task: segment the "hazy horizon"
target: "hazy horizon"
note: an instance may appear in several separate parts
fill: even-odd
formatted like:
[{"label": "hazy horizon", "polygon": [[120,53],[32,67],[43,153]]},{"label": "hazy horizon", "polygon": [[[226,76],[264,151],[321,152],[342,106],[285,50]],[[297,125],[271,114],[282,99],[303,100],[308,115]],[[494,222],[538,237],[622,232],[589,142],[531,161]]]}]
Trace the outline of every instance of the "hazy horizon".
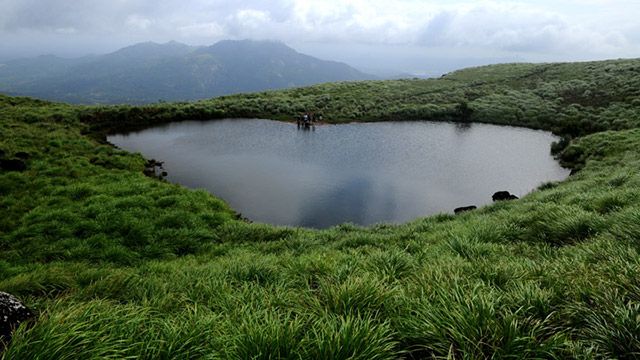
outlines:
[{"label": "hazy horizon", "polygon": [[317,1],[286,0],[266,1],[248,0],[235,2],[198,0],[189,2],[137,0],[110,2],[90,0],[79,3],[68,0],[3,0],[3,11],[0,15],[0,61],[49,54],[69,58],[108,53],[137,43],[149,41],[164,43],[172,40],[194,46],[211,45],[221,40],[236,40],[243,39],[280,41],[303,53],[323,59],[343,62],[369,73],[390,75],[402,73],[435,75],[464,67],[503,62],[544,62],[596,60],[640,57],[640,25],[635,16],[640,12],[640,2],[625,0],[512,1],[496,0],[478,1],[458,0],[446,2],[407,0],[394,1],[333,0]]}]

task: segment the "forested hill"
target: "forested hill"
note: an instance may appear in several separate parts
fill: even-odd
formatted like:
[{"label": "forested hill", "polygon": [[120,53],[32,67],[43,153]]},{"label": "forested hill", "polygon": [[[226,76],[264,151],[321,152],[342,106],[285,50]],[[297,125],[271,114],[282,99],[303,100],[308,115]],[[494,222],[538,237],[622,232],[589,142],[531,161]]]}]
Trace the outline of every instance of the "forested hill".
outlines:
[{"label": "forested hill", "polygon": [[322,60],[299,53],[283,44],[275,41],[222,41],[208,47],[194,47],[174,42],[164,44],[142,43],[121,49],[111,54],[73,59],[64,59],[53,56],[42,56],[37,58],[11,61],[0,65],[0,92],[74,103],[123,103],[136,104],[153,102],[203,99],[221,95],[310,85],[324,82],[371,79],[375,77],[363,73],[343,63]]}]

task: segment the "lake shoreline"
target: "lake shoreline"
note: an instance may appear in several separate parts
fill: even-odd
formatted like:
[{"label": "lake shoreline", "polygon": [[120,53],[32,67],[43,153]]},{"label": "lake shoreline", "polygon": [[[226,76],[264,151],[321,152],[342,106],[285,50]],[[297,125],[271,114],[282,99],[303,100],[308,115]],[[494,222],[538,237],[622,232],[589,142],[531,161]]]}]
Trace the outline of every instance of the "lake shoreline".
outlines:
[{"label": "lake shoreline", "polygon": [[[400,223],[437,213],[450,212],[461,206],[490,204],[492,193],[506,189],[521,196],[533,190],[542,182],[563,180],[569,172],[560,177],[559,167],[551,174],[552,162],[546,150],[555,139],[549,138],[550,134],[521,128],[481,124],[460,128],[458,124],[426,121],[342,124],[334,128],[319,125],[310,137],[299,138],[302,133],[291,132],[279,122],[262,119],[221,119],[209,121],[188,121],[166,124],[133,133],[109,136],[107,140],[122,149],[146,154],[148,158],[159,159],[165,163],[163,170],[169,172],[168,180],[192,188],[204,188],[231,204],[233,208],[253,221],[278,225],[324,228],[350,221],[360,225],[370,225],[381,222]],[[538,148],[524,148],[533,138],[548,139]],[[305,180],[304,185],[289,181],[291,176],[278,176],[286,173]],[[305,220],[295,220],[299,215],[310,211],[316,214]],[[473,176],[474,186],[466,185],[461,181]],[[382,186],[391,187],[381,193],[373,190]],[[385,178],[385,173],[394,173],[399,178]],[[225,159],[235,153],[232,164]],[[378,176],[364,169],[377,169]],[[544,163],[546,168],[532,170]],[[416,209],[407,215],[404,209]],[[365,155],[376,152],[376,158]],[[336,189],[329,189],[326,184],[332,184]],[[366,196],[362,193],[365,189],[371,192]],[[407,188],[414,181],[416,188]],[[441,178],[449,173],[450,180]],[[273,163],[267,169],[264,162]],[[403,139],[401,143],[395,144],[396,139]],[[323,170],[312,175],[316,168]],[[255,195],[247,198],[247,191]],[[414,174],[420,168],[423,174]],[[331,220],[322,220],[330,214]]]}]

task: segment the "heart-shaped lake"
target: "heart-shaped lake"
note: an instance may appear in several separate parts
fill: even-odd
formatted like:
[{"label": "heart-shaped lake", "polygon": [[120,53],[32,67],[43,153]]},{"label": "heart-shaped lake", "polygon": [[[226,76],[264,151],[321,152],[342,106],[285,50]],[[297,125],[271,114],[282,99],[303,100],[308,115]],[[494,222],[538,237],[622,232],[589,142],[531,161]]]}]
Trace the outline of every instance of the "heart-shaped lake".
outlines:
[{"label": "heart-shaped lake", "polygon": [[557,139],[551,133],[521,128],[479,124],[463,125],[439,122],[390,122],[335,125],[318,125],[312,128],[298,128],[295,124],[257,119],[229,119],[223,120],[178,122],[127,134],[110,136],[108,140],[119,147],[163,162],[168,175],[167,180],[192,188],[204,188],[224,200],[250,220],[274,224],[322,228],[346,222],[367,225],[380,222],[402,222],[440,212],[451,212],[457,207],[490,204],[492,194],[503,189],[521,197],[545,182],[565,179],[570,172],[560,167],[550,154],[550,144]]}]

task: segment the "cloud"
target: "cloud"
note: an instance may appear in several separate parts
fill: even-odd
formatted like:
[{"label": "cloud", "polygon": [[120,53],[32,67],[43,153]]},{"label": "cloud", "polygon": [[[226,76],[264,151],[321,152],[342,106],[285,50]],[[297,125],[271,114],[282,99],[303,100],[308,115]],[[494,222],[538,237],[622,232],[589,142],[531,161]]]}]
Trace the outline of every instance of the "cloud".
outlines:
[{"label": "cloud", "polygon": [[181,36],[181,37],[192,38],[202,37],[215,38],[221,37],[225,35],[224,29],[221,25],[216,22],[207,22],[205,23],[197,23],[190,25],[182,26],[177,29]]},{"label": "cloud", "polygon": [[144,30],[148,29],[153,23],[153,21],[143,16],[137,15],[134,14],[127,17],[126,22],[127,25],[133,28]]},{"label": "cloud", "polygon": [[521,53],[545,53],[564,54],[577,52],[586,54],[611,53],[635,47],[630,37],[621,31],[600,28],[588,27],[566,15],[523,4],[512,4],[506,5],[495,2],[459,9],[443,10],[431,18],[417,35],[415,43],[424,46],[441,46],[482,48]]},{"label": "cloud", "polygon": [[640,32],[635,17],[640,11],[640,2],[628,0],[507,1],[503,0],[453,0],[445,2],[432,0],[248,0],[238,1],[216,0],[111,0],[3,0],[3,8],[0,14],[0,42],[29,41],[31,35],[51,39],[51,46],[54,50],[56,39],[65,43],[79,38],[97,44],[146,40],[162,41],[177,40],[193,44],[210,44],[221,39],[232,38],[274,39],[292,43],[309,42],[416,46],[441,49],[482,49],[486,51],[521,53],[551,53],[560,57],[569,54],[624,56],[637,53],[640,48]]},{"label": "cloud", "polygon": [[603,42],[604,38],[601,34],[588,30],[577,24],[573,24],[561,15],[521,5],[511,5],[485,4],[461,10],[448,10],[440,12],[430,19],[417,36],[416,43],[422,45],[431,46],[479,47],[508,51],[521,52],[542,52],[551,51],[558,52],[567,49],[584,51],[589,49],[594,41]]}]

